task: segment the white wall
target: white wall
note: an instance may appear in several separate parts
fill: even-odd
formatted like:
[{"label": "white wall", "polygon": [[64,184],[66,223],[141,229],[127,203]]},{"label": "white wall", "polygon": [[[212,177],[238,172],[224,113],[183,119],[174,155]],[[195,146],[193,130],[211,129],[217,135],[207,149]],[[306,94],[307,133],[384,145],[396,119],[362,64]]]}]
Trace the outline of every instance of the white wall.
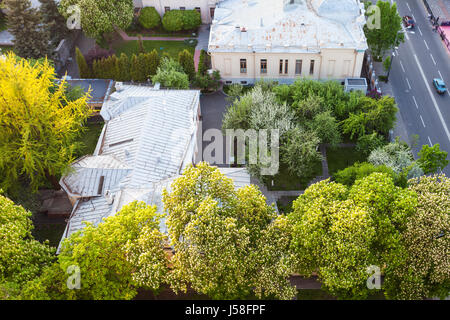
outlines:
[{"label": "white wall", "polygon": [[[226,53],[211,52],[212,68],[220,71],[222,78],[226,81],[240,82],[241,81],[247,81],[251,83],[260,79],[275,79],[281,82],[289,83],[300,77],[322,80],[333,79],[342,80],[348,77],[360,77],[361,74],[364,52],[359,53],[351,49],[324,49],[319,53],[241,53],[232,52]],[[261,74],[260,69],[260,63],[261,59],[267,59],[267,74]],[[247,59],[247,73],[241,73],[240,71],[240,59]],[[302,70],[301,75],[296,74],[296,60],[302,60]],[[312,59],[314,62],[314,72],[310,75],[310,67]],[[280,60],[283,60],[283,70],[282,74],[279,73]],[[285,60],[288,60],[288,74],[285,73]]]},{"label": "white wall", "polygon": [[180,9],[180,7],[184,7],[188,10],[192,10],[199,6],[203,23],[211,23],[210,8],[215,8],[216,0],[134,0],[137,7],[145,7],[150,6],[155,7],[162,17],[165,12],[165,7],[170,7],[171,10]]}]

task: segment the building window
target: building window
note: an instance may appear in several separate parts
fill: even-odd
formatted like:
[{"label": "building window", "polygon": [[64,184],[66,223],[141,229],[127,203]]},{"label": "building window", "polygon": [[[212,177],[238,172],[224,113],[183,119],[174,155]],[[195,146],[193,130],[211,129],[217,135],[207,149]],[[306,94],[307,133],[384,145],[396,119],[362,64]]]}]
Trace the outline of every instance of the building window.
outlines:
[{"label": "building window", "polygon": [[302,73],[302,60],[296,60],[295,74],[297,75],[301,75]]},{"label": "building window", "polygon": [[261,59],[261,68],[260,73],[263,74],[267,74],[267,59]]},{"label": "building window", "polygon": [[165,7],[165,12],[169,12],[170,11],[170,7]]},{"label": "building window", "polygon": [[288,74],[288,69],[289,71],[288,66],[288,60],[285,60],[285,74]]},{"label": "building window", "polygon": [[313,75],[314,73],[315,60],[311,60],[310,67],[310,75]]},{"label": "building window", "polygon": [[214,19],[215,8],[211,7],[210,9],[210,13],[211,19]]},{"label": "building window", "polygon": [[241,81],[242,86],[243,85],[247,85],[247,81]]},{"label": "building window", "polygon": [[187,8],[184,7],[180,7],[180,10],[185,10]]},{"label": "building window", "polygon": [[245,59],[240,59],[240,72],[243,73],[247,73],[247,60]]},{"label": "building window", "polygon": [[201,14],[201,8],[200,7],[196,7],[195,10]]},{"label": "building window", "polygon": [[283,61],[284,60],[280,59],[279,69],[279,73],[282,74],[283,72]]}]

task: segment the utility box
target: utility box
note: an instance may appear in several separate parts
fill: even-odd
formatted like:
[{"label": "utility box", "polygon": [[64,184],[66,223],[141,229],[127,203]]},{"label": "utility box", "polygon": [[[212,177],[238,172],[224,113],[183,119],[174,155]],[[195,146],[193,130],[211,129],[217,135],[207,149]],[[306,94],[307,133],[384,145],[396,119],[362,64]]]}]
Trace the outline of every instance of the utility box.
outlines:
[{"label": "utility box", "polygon": [[368,87],[366,78],[347,78],[345,79],[344,88],[345,92],[350,92],[359,90],[364,92],[364,94],[367,94]]}]

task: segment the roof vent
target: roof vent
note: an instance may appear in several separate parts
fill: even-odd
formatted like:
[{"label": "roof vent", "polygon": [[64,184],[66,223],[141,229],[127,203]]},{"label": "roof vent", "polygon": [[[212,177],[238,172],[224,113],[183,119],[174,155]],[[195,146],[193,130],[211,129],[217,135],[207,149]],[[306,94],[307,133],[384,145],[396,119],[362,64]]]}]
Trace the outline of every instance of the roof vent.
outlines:
[{"label": "roof vent", "polygon": [[111,194],[110,190],[106,190],[105,195],[104,194],[105,198],[105,199],[108,204],[108,205],[112,205],[114,202],[114,196],[115,195]]},{"label": "roof vent", "polygon": [[115,87],[116,91],[119,92],[123,91],[123,82],[116,82]]}]

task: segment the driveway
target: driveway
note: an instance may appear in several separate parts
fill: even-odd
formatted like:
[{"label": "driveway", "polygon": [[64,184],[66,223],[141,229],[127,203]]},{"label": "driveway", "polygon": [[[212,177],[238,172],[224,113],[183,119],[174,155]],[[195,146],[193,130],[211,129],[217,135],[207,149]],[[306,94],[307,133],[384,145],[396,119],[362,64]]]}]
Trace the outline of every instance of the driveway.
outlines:
[{"label": "driveway", "polygon": [[[201,99],[201,109],[203,121],[202,122],[202,127],[203,137],[205,134],[208,130],[213,129],[221,130],[222,126],[222,120],[225,113],[229,104],[226,100],[226,97],[224,93],[219,91],[212,94],[208,94],[206,95],[202,94]],[[230,167],[224,163],[226,163],[226,149],[225,138],[223,138],[223,157],[220,157],[222,161],[220,164],[215,163],[219,167]],[[203,151],[211,142],[203,140]],[[212,153],[212,156],[216,157],[216,153]],[[218,159],[219,158],[220,154],[217,154]],[[214,162],[210,163],[214,164]]]}]

